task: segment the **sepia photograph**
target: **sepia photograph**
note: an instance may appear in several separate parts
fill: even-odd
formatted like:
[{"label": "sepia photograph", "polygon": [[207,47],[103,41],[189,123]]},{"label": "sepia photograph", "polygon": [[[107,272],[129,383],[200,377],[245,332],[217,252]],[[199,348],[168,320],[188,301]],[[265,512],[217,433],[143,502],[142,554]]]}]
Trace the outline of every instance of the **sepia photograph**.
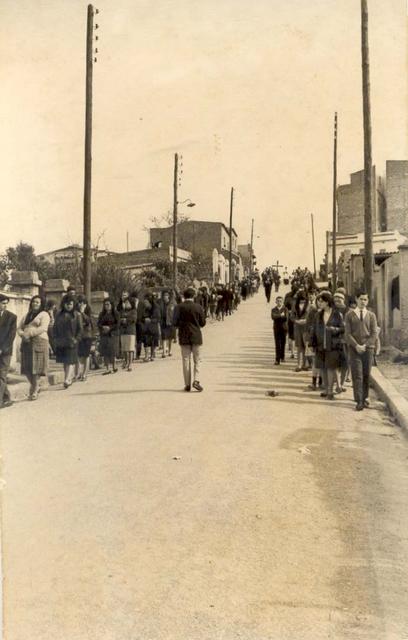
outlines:
[{"label": "sepia photograph", "polygon": [[408,640],[408,0],[94,0],[0,0],[1,141],[0,328],[0,640]]}]

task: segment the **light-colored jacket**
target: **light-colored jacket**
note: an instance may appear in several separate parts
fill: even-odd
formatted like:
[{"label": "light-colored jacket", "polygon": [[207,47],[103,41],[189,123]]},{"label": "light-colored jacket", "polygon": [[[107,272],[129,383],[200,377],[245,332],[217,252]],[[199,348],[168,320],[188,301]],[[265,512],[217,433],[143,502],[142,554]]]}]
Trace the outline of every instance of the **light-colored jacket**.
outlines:
[{"label": "light-colored jacket", "polygon": [[23,317],[19,325],[18,330],[18,335],[24,339],[28,340],[32,338],[37,337],[44,340],[49,341],[48,332],[48,327],[50,322],[50,318],[49,314],[45,311],[41,311],[29,324],[25,325],[24,324],[26,316]]}]

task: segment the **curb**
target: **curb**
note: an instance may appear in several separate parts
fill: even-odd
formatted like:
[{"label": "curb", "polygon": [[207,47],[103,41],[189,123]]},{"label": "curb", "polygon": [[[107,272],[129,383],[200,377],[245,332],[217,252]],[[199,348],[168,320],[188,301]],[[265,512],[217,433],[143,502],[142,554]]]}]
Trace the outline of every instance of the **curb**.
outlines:
[{"label": "curb", "polygon": [[396,389],[393,385],[380,371],[377,367],[373,367],[371,371],[371,377],[370,381],[372,386],[382,401],[386,403],[391,413],[398,423],[401,428],[408,434],[408,402]]}]

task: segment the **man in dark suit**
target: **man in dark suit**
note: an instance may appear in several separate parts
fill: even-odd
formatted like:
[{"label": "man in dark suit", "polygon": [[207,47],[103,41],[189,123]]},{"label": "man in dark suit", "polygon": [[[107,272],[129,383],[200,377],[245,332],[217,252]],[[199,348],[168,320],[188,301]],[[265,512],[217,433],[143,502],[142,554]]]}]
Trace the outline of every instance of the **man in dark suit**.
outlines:
[{"label": "man in dark suit", "polygon": [[[173,323],[178,329],[178,336],[181,349],[185,387],[185,391],[191,391],[191,386],[198,391],[204,391],[199,381],[200,361],[200,348],[203,342],[201,328],[205,326],[206,322],[204,310],[201,305],[194,302],[195,290],[191,286],[184,291],[184,301],[176,306],[174,312]],[[194,366],[193,381],[192,385],[191,366],[191,356],[193,357]]]},{"label": "man in dark suit", "polygon": [[271,312],[271,316],[274,324],[273,324],[275,343],[275,348],[276,356],[275,365],[278,365],[285,360],[285,349],[288,313],[286,308],[283,303],[283,297],[279,296],[276,299],[276,305]]},{"label": "man in dark suit", "polygon": [[7,386],[7,375],[10,367],[13,345],[16,334],[16,329],[17,319],[16,315],[7,310],[7,305],[10,299],[5,295],[0,293],[0,408],[4,408],[13,405]]},{"label": "man in dark suit", "polygon": [[369,300],[368,296],[365,292],[361,292],[357,297],[357,308],[349,310],[345,317],[345,340],[349,347],[349,356],[354,396],[356,404],[356,410],[360,411],[369,406],[368,398],[370,373],[373,361],[374,353],[377,337],[377,320],[375,314],[367,308]]}]

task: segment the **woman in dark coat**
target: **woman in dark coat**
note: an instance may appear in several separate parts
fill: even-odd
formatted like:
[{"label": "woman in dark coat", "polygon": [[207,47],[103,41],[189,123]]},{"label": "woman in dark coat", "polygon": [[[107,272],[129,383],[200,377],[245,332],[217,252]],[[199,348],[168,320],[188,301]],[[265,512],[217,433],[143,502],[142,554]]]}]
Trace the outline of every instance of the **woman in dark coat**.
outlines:
[{"label": "woman in dark coat", "polygon": [[79,296],[77,303],[77,310],[80,314],[82,323],[82,334],[78,346],[79,368],[78,380],[81,381],[86,382],[90,364],[90,357],[91,351],[94,347],[95,341],[96,324],[92,314],[92,311],[86,299],[86,298]]},{"label": "woman in dark coat", "polygon": [[[144,305],[143,339],[145,348],[145,355],[144,362],[155,360],[155,351],[159,344],[160,334],[160,328],[161,316],[160,307],[153,294],[148,292],[145,296]],[[148,350],[150,350],[150,356],[148,356]]]},{"label": "woman in dark coat", "polygon": [[108,298],[104,300],[102,310],[99,315],[97,324],[100,332],[100,336],[99,351],[104,360],[106,371],[101,375],[105,375],[117,372],[116,359],[118,354],[119,340],[119,314],[114,308],[112,300]]},{"label": "woman in dark coat", "polygon": [[82,325],[81,314],[75,310],[75,300],[69,295],[63,297],[60,310],[56,316],[54,327],[54,335],[56,351],[56,363],[63,363],[64,371],[64,388],[66,389],[71,385],[75,367],[78,363],[78,346],[82,333]]},{"label": "woman in dark coat", "polygon": [[340,366],[343,346],[342,339],[344,332],[344,323],[342,315],[338,310],[333,307],[333,300],[332,295],[328,292],[323,292],[318,297],[320,310],[316,315],[311,340],[316,353],[316,367],[322,371],[324,391],[320,395],[330,400],[334,400],[333,387],[336,376],[336,369]]},{"label": "woman in dark coat", "polygon": [[136,346],[136,325],[137,315],[134,298],[129,298],[128,292],[124,291],[117,307],[119,318],[120,348],[121,353],[124,359],[122,367],[128,371],[132,371],[132,366],[134,354]]}]

